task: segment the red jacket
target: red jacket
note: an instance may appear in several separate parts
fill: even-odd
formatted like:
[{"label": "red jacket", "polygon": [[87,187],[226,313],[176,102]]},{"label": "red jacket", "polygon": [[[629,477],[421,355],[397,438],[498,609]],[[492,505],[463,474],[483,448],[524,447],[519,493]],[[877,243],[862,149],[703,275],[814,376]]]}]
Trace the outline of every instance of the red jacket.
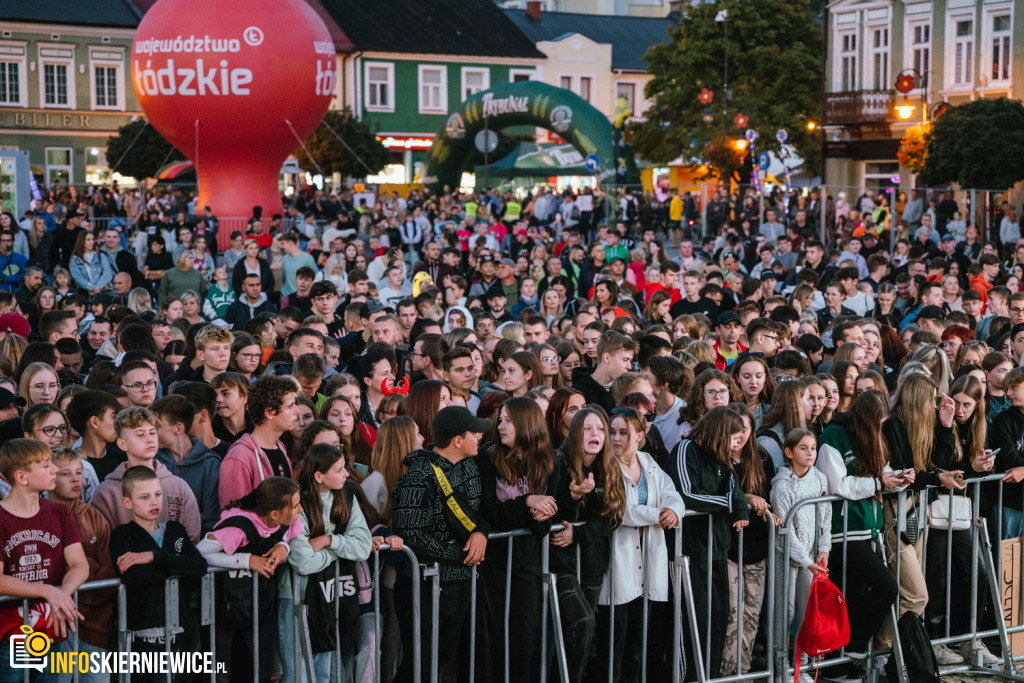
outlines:
[{"label": "red jacket", "polygon": [[[719,340],[717,338],[714,342],[713,347],[716,355],[715,364],[718,370],[725,371],[728,366],[727,359],[719,352]],[[737,342],[738,350],[739,354],[744,352],[748,349],[742,345],[742,343]]]}]

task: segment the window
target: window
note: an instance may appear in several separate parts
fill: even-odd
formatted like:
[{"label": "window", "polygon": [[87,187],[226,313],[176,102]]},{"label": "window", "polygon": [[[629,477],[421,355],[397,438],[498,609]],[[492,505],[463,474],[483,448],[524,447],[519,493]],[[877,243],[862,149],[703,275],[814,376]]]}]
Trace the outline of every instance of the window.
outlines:
[{"label": "window", "polygon": [[871,29],[871,71],[869,75],[872,87],[878,90],[887,89],[889,85],[889,27],[879,27]]},{"label": "window", "polygon": [[[929,70],[930,62],[930,24],[916,24],[911,28],[912,42],[911,46],[912,52],[911,61],[912,67],[918,71],[922,75]],[[923,87],[923,82],[919,85]]]},{"label": "window", "polygon": [[593,78],[588,76],[581,76],[579,80],[579,89],[577,94],[583,99],[588,102],[591,102],[592,87],[593,83]]},{"label": "window", "polygon": [[953,67],[953,85],[973,85],[974,41],[973,19],[955,20],[955,29]]},{"label": "window", "polygon": [[76,106],[75,97],[74,48],[64,44],[38,44],[38,51],[41,64],[39,68],[41,80],[40,88],[41,92],[41,106],[51,108],[72,108]]},{"label": "window", "polygon": [[56,184],[66,185],[73,183],[72,166],[72,148],[46,148],[46,182],[51,187]]},{"label": "window", "polygon": [[464,100],[472,95],[489,88],[490,72],[488,69],[484,69],[462,68],[462,99]]},{"label": "window", "polygon": [[21,103],[20,90],[21,90],[20,63],[16,62],[12,62],[0,61],[0,103],[9,105]]},{"label": "window", "polygon": [[990,17],[992,29],[990,41],[991,49],[991,71],[989,77],[991,82],[1009,81],[1010,75],[1011,51],[1011,18],[1009,14],[998,14]]},{"label": "window", "polygon": [[570,76],[560,76],[560,87],[567,90],[573,90],[573,78]]},{"label": "window", "polygon": [[510,69],[509,74],[509,81],[514,83],[531,81],[536,73],[534,70]]},{"label": "window", "polygon": [[636,116],[636,111],[635,100],[636,84],[632,83],[616,83],[616,105],[617,107],[619,97],[624,97],[628,104],[629,116]]},{"label": "window", "polygon": [[447,113],[447,98],[446,67],[426,66],[420,65],[419,70],[419,112],[434,112]]},{"label": "window", "polygon": [[118,102],[117,87],[116,68],[112,67],[106,67],[96,66],[94,70],[95,81],[96,103],[96,107],[116,107]]},{"label": "window", "polygon": [[853,32],[841,34],[839,38],[840,52],[840,71],[839,78],[840,92],[849,92],[857,89],[857,34]]},{"label": "window", "polygon": [[367,62],[365,72],[365,108],[370,111],[394,111],[395,107],[394,96],[394,65],[390,63],[379,63]]}]

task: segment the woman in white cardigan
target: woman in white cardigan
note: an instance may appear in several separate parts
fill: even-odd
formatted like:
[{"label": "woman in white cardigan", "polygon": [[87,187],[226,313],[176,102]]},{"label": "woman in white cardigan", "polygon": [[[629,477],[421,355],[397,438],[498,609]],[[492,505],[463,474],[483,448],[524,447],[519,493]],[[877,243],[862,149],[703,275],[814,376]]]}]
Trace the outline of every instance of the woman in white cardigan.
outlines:
[{"label": "woman in white cardigan", "polygon": [[[633,680],[639,677],[644,638],[643,619],[643,596],[647,596],[650,623],[647,634],[648,661],[659,659],[659,649],[672,646],[661,621],[669,614],[669,559],[664,530],[677,528],[685,511],[683,501],[670,478],[647,453],[638,450],[645,443],[646,417],[632,408],[615,408],[611,414],[610,435],[615,456],[621,469],[626,492],[626,505],[621,526],[612,535],[612,563],[601,586],[598,637],[606,639],[610,624],[614,621],[614,640],[612,650],[614,669],[613,680]],[[659,672],[649,670],[648,677]]]}]

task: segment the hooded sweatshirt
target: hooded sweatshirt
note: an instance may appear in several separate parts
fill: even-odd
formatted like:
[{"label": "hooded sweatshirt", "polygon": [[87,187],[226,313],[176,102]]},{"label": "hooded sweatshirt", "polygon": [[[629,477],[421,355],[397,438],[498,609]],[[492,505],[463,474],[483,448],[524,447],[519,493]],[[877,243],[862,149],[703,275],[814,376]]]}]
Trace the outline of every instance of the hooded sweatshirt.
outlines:
[{"label": "hooded sweatshirt", "polygon": [[[80,500],[73,500],[69,506],[74,517],[82,539],[82,545],[89,567],[89,581],[95,581],[116,578],[116,574],[111,561],[109,547],[111,529],[103,515]],[[84,617],[79,623],[81,640],[94,646],[105,649],[109,647],[109,640],[114,618],[113,610],[117,592],[113,589],[84,591],[79,594],[79,605]]]},{"label": "hooded sweatshirt", "polygon": [[247,299],[243,296],[229,306],[228,307],[223,318],[230,325],[234,331],[244,331],[246,323],[261,313],[265,312],[276,313],[278,308],[269,302],[265,292],[261,292],[260,296],[255,304],[249,303]]},{"label": "hooded sweatshirt", "polygon": [[[154,461],[155,471],[161,483],[163,495],[163,507],[157,521],[161,522],[172,520],[179,522],[186,530],[191,541],[195,544],[199,540],[202,526],[199,508],[196,498],[186,482],[173,474],[160,461]],[[122,479],[129,465],[125,462],[121,464],[101,482],[93,496],[91,506],[99,511],[106,518],[112,529],[132,521],[132,512],[122,505]]]},{"label": "hooded sweatshirt", "polygon": [[[416,554],[422,563],[440,562],[440,578],[442,582],[465,581],[471,577],[471,568],[463,563],[466,554],[462,549],[471,532],[457,520],[448,506],[432,464],[439,467],[452,488],[463,512],[474,530],[488,535],[490,527],[479,512],[482,499],[482,486],[476,458],[467,457],[454,464],[434,451],[421,449],[407,455],[404,460],[408,470],[395,485],[392,496],[392,528]],[[408,575],[409,569],[406,565],[403,570]]]},{"label": "hooded sweatshirt", "polygon": [[[218,489],[221,509],[227,509],[228,504],[255,489],[264,479],[273,475],[273,470],[269,459],[250,434],[244,434],[230,448],[221,465]],[[291,469],[291,464],[283,444],[278,440],[277,447],[282,453]]]},{"label": "hooded sweatshirt", "polygon": [[[797,510],[790,537],[790,560],[793,566],[806,568],[817,559],[818,554],[831,551],[831,543],[832,505],[828,503],[819,503],[815,505],[806,505]],[[800,501],[828,495],[828,480],[821,471],[813,467],[802,477],[797,477],[790,466],[780,468],[773,480],[770,494],[772,510],[775,514],[785,519],[789,511]],[[818,511],[819,527],[815,526],[815,506]]]},{"label": "hooded sweatshirt", "polygon": [[192,490],[198,503],[202,521],[202,530],[204,534],[213,530],[220,517],[219,488],[221,458],[198,438],[191,438],[192,448],[188,455],[179,463],[167,448],[158,450],[156,459],[167,467],[170,472],[184,480]]}]

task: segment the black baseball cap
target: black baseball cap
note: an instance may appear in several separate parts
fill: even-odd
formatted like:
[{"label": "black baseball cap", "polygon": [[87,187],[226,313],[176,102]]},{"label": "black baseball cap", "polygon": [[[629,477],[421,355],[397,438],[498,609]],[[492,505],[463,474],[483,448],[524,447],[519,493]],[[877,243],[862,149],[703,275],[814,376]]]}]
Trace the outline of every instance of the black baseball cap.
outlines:
[{"label": "black baseball cap", "polygon": [[381,311],[386,310],[386,308],[379,300],[370,300],[363,303],[360,310],[360,317],[367,320],[371,314]]},{"label": "black baseball cap", "polygon": [[930,305],[922,308],[918,316],[918,319],[943,320],[946,316],[942,308],[938,306]]},{"label": "black baseball cap", "polygon": [[760,275],[760,279],[762,282],[768,280],[778,280],[780,276],[770,269],[761,271],[763,272]]},{"label": "black baseball cap", "polygon": [[476,417],[467,408],[460,406],[450,406],[439,411],[432,420],[431,429],[435,441],[446,441],[469,432],[484,434],[493,426],[491,420]]},{"label": "black baseball cap", "polygon": [[740,323],[740,316],[734,311],[728,310],[719,314],[717,318],[717,325],[720,326],[728,324],[733,322]]},{"label": "black baseball cap", "polygon": [[0,409],[7,409],[12,403],[17,406],[25,406],[27,402],[25,398],[16,395],[5,388],[0,388]]}]

